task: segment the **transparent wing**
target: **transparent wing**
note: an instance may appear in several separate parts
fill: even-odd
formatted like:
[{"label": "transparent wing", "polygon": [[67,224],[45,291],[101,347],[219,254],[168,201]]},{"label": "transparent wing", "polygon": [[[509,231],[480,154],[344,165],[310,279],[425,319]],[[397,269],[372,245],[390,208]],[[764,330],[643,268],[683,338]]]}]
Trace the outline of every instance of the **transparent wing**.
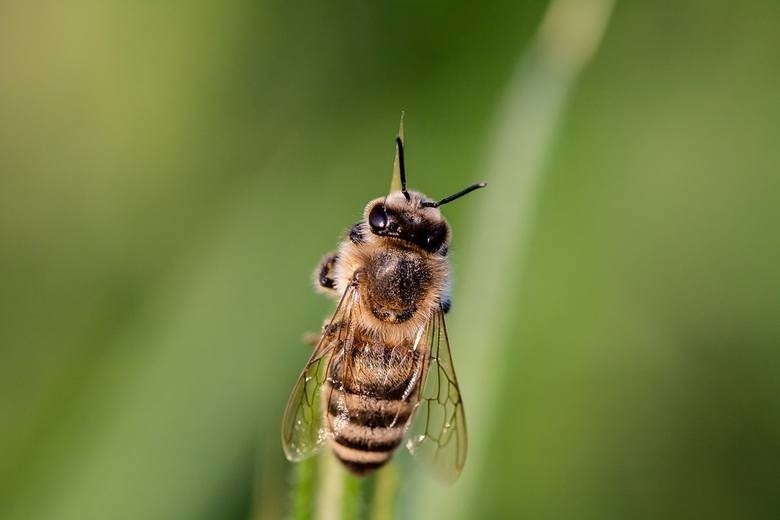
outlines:
[{"label": "transparent wing", "polygon": [[447,482],[453,482],[458,478],[465,463],[467,451],[467,435],[463,405],[451,357],[443,312],[439,308],[433,315],[425,330],[422,341],[423,347],[427,349],[418,404],[408,434],[406,445],[410,452],[433,472],[435,476]]},{"label": "transparent wing", "polygon": [[330,322],[324,327],[321,339],[298,379],[289,397],[284,414],[282,428],[282,444],[287,458],[291,461],[299,461],[317,452],[323,445],[327,435],[321,407],[321,392],[328,375],[329,366],[334,356],[341,356],[340,351],[348,344],[347,337],[350,332],[353,312],[358,295],[357,286],[351,285],[344,293]]}]

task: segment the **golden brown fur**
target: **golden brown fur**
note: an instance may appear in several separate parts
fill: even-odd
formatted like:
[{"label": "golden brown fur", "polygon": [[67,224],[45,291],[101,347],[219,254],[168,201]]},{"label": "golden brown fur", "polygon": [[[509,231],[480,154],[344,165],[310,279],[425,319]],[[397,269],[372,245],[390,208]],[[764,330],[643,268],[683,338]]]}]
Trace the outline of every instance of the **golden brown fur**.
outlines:
[{"label": "golden brown fur", "polygon": [[[388,346],[399,345],[412,338],[428,321],[432,312],[447,295],[449,288],[449,267],[446,257],[439,253],[432,253],[399,238],[377,236],[371,232],[366,222],[370,209],[378,203],[385,201],[386,206],[407,212],[411,211],[418,212],[426,218],[437,223],[444,223],[447,230],[445,245],[449,244],[450,236],[449,227],[437,208],[420,208],[418,203],[425,199],[424,195],[411,191],[412,203],[408,203],[400,192],[395,192],[384,198],[379,198],[369,202],[364,211],[363,231],[364,243],[356,244],[348,239],[344,240],[337,251],[338,261],[335,266],[334,275],[336,294],[340,297],[358,273],[364,270],[376,256],[388,253],[415,257],[428,268],[430,280],[426,289],[419,297],[416,311],[410,319],[402,323],[387,323],[377,318],[367,307],[361,310],[362,324],[367,330],[383,339]],[[371,294],[365,290],[360,293],[363,298],[371,298],[365,294]],[[371,282],[367,280],[361,284]],[[362,304],[367,305],[365,299]]]},{"label": "golden brown fur", "polygon": [[[396,139],[397,151],[396,171],[401,190],[368,202],[359,221],[350,228],[337,250],[325,256],[313,275],[318,290],[340,301],[332,318],[326,322],[313,353],[290,394],[283,421],[282,442],[288,459],[296,461],[311,455],[326,443],[347,469],[360,476],[371,472],[388,462],[411,426],[406,447],[446,480],[457,478],[465,461],[467,445],[464,411],[450,355],[444,316],[450,306],[448,252],[452,232],[437,208],[484,186],[480,182],[437,201],[427,199],[423,194],[406,190],[402,137]],[[419,407],[421,421],[411,422]]]},{"label": "golden brown fur", "polygon": [[[350,348],[335,354],[328,367],[328,380],[323,388],[322,403],[329,443],[335,455],[354,473],[363,474],[374,470],[388,461],[401,441],[416,403],[420,377],[422,373],[426,346],[420,342],[420,334],[447,294],[449,271],[445,255],[450,237],[449,228],[438,209],[421,207],[424,195],[410,192],[409,202],[400,191],[369,202],[364,211],[363,220],[356,225],[334,254],[325,257],[322,270],[314,273],[318,284],[333,282],[332,293],[340,299],[349,288],[354,288],[359,296],[349,314],[353,328]],[[434,252],[402,238],[375,234],[369,222],[369,212],[379,204],[389,213],[394,215],[407,226],[424,231],[429,228],[444,230]],[[334,324],[325,334],[336,335],[345,324]]]}]

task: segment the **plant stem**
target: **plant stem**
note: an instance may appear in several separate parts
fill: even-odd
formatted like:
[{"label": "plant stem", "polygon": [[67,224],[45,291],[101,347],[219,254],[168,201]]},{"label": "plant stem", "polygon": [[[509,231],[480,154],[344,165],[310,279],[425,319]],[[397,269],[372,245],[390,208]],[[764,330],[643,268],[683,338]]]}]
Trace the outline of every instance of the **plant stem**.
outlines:
[{"label": "plant stem", "polygon": [[374,490],[370,512],[370,516],[371,520],[392,520],[394,512],[394,508],[398,487],[398,471],[395,464],[392,462],[379,471],[375,478]]},{"label": "plant stem", "polygon": [[290,518],[296,520],[306,520],[311,518],[314,510],[314,495],[316,480],[317,458],[309,458],[294,466],[294,477]]},{"label": "plant stem", "polygon": [[360,479],[344,471],[344,484],[341,505],[341,516],[342,520],[356,520],[363,517],[362,512],[364,504],[363,493],[364,479]]},{"label": "plant stem", "polygon": [[315,518],[322,520],[336,520],[340,517],[342,495],[344,484],[344,471],[333,455],[330,452],[326,451],[319,456],[320,462],[319,481],[316,512]]}]

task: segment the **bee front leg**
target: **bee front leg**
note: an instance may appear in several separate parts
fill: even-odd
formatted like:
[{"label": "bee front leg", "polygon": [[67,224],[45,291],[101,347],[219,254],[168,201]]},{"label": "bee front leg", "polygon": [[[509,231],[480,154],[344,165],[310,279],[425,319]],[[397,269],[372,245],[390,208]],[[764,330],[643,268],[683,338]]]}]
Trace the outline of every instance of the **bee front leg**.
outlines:
[{"label": "bee front leg", "polygon": [[319,343],[321,339],[321,334],[316,333],[312,332],[305,332],[302,337],[302,340],[304,344],[312,348],[316,348]]},{"label": "bee front leg", "polygon": [[343,325],[342,321],[335,323],[329,320],[325,320],[320,333],[309,332],[305,332],[302,337],[302,341],[313,348],[317,347],[323,339],[324,337],[329,336],[331,337],[335,335]]},{"label": "bee front leg", "polygon": [[323,292],[330,294],[334,294],[336,290],[335,285],[335,280],[333,277],[333,271],[338,258],[337,252],[332,252],[325,256],[316,269],[314,275],[316,287]]}]

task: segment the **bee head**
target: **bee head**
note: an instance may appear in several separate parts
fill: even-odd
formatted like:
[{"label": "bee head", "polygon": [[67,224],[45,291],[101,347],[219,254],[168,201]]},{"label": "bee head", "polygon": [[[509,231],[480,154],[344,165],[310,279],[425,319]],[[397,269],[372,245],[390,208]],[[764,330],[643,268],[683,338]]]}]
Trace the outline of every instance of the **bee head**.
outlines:
[{"label": "bee head", "polygon": [[406,192],[410,197],[408,203],[403,192],[398,191],[382,198],[377,199],[368,204],[365,211],[365,219],[372,234],[381,237],[399,239],[417,246],[431,253],[439,251],[448,243],[450,234],[448,225],[438,208],[421,206],[426,199],[424,195],[416,192]]},{"label": "bee head", "polygon": [[441,214],[439,207],[486,185],[484,182],[473,184],[464,189],[438,201],[431,200],[421,193],[407,190],[403,149],[403,141],[397,136],[396,141],[398,155],[401,186],[401,190],[394,192],[383,198],[373,200],[367,205],[364,213],[365,221],[374,235],[399,239],[413,244],[429,252],[438,252],[447,246],[450,236],[449,226]]}]

